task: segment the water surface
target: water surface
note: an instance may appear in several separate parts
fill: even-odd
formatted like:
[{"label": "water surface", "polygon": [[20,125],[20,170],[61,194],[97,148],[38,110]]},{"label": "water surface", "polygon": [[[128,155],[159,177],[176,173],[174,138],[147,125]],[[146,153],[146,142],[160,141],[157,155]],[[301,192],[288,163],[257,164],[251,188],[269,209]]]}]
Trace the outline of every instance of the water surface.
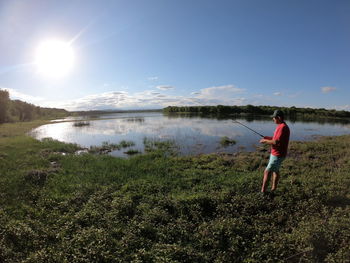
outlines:
[{"label": "water surface", "polygon": [[[174,115],[164,115],[160,112],[138,112],[136,113],[120,113],[100,115],[98,119],[89,121],[90,126],[74,127],[74,121],[81,120],[82,117],[74,118],[70,118],[70,122],[53,123],[36,128],[31,133],[35,138],[40,139],[48,137],[65,142],[76,143],[84,147],[97,146],[101,145],[103,142],[118,143],[123,140],[132,141],[136,144],[130,149],[136,149],[143,153],[144,149],[143,140],[146,138],[157,140],[173,140],[179,148],[179,153],[185,155],[194,155],[204,153],[223,152],[232,153],[243,150],[250,151],[254,150],[259,143],[260,137],[254,133],[242,126],[233,122],[232,119],[222,119],[196,116]],[[298,121],[287,121],[291,131],[291,140],[312,140],[317,136],[350,134],[350,125],[348,121],[337,122],[323,121],[314,122]],[[276,126],[270,118],[263,118],[255,119],[251,117],[239,118],[237,120],[264,135],[271,137]],[[220,139],[225,136],[236,141],[236,144],[226,147],[220,146]],[[110,153],[114,156],[126,156],[124,152],[128,149],[123,149]]]}]

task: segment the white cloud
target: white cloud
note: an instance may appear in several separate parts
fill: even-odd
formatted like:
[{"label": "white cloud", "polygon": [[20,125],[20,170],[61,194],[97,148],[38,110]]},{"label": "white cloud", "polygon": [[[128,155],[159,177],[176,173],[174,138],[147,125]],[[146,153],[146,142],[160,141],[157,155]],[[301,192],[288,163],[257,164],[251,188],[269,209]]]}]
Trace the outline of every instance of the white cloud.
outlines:
[{"label": "white cloud", "polygon": [[237,94],[243,93],[246,90],[235,87],[234,85],[225,85],[223,86],[217,86],[201,89],[200,94],[198,94],[197,98],[212,99],[217,99],[224,100],[228,98],[231,98]]},{"label": "white cloud", "polygon": [[329,86],[325,86],[320,88],[322,92],[323,93],[327,93],[332,92],[336,90],[336,87]]},{"label": "white cloud", "polygon": [[161,86],[157,86],[156,88],[162,90],[170,90],[175,88],[173,86],[163,85],[159,85]]},{"label": "white cloud", "polygon": [[276,92],[272,94],[275,96],[282,96],[282,93],[280,92]]},{"label": "white cloud", "polygon": [[240,105],[251,104],[253,102],[239,95],[245,90],[239,89],[232,85],[224,86],[212,87],[203,89],[198,92],[193,92],[190,96],[168,95],[163,94],[154,90],[146,90],[141,92],[131,93],[128,91],[122,91],[120,90],[88,95],[81,98],[63,101],[49,101],[46,99],[20,93],[14,90],[9,89],[13,97],[30,102],[36,105],[44,107],[50,107],[63,108],[70,111],[83,110],[94,110],[117,109],[151,109],[161,108],[169,106],[190,106],[213,105]]},{"label": "white cloud", "polygon": [[54,102],[50,104],[52,105],[73,111],[78,110],[86,110],[119,109],[139,109],[156,108],[160,108],[165,107],[169,105],[175,105],[184,98],[177,96],[169,97],[153,91],[145,91],[137,93],[131,94],[127,92],[123,91],[117,91],[113,92],[109,92],[98,94],[89,95],[79,99],[62,102]]},{"label": "white cloud", "polygon": [[148,77],[148,80],[151,81],[156,81],[160,78],[156,76],[152,76],[154,77]]},{"label": "white cloud", "polygon": [[192,92],[191,95],[194,95],[194,98],[190,98],[191,101],[196,103],[193,105],[216,105],[220,104],[227,105],[241,105],[246,102],[246,98],[241,97],[237,97],[237,95],[243,93],[246,89],[240,89],[233,85],[225,85],[221,86],[215,86],[207,88],[202,89],[198,92]]},{"label": "white cloud", "polygon": [[337,110],[341,110],[350,111],[350,105],[340,105],[332,107]]},{"label": "white cloud", "polygon": [[[44,103],[55,107],[64,108],[71,111],[78,110],[88,110],[111,109],[138,109],[161,108],[169,106],[188,106],[211,105],[216,105],[220,104],[227,105],[242,105],[247,104],[247,99],[236,95],[245,91],[232,85],[228,85],[226,86],[211,87],[209,88],[203,89],[199,92],[193,92],[191,97],[183,96],[171,96],[162,94],[153,90],[148,90],[136,93],[130,93],[126,91],[114,91],[89,95],[79,99],[62,102],[48,102]],[[159,86],[156,88],[163,90],[168,90],[174,88],[170,86]]]},{"label": "white cloud", "polygon": [[107,92],[100,94],[95,94],[91,95],[75,100],[65,102],[61,103],[61,107],[70,110],[87,110],[110,109],[115,109],[121,107],[118,105],[137,103],[136,99],[128,95],[128,93],[124,91],[116,91],[112,92]]},{"label": "white cloud", "polygon": [[11,88],[3,88],[3,89],[8,91],[11,99],[17,99],[30,103],[36,103],[40,102],[44,100],[44,98],[36,96],[33,96],[23,93]]}]

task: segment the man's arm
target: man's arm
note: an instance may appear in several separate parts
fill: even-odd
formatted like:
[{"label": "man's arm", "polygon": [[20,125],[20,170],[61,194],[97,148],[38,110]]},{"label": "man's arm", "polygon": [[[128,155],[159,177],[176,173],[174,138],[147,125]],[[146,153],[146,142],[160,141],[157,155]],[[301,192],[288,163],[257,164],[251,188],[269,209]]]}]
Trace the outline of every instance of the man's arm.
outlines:
[{"label": "man's arm", "polygon": [[[277,133],[273,136],[275,137],[271,137],[265,136],[262,140],[261,138],[260,143],[272,145],[278,145],[280,142],[283,136],[285,136],[286,132],[286,128],[285,127],[282,129],[277,130]],[[274,138],[276,139],[273,139]]]},{"label": "man's arm", "polygon": [[264,138],[260,140],[260,143],[264,144],[275,145],[277,144],[277,140],[273,140],[273,137],[268,136],[264,136]]},{"label": "man's arm", "polygon": [[275,145],[276,145],[280,142],[277,140],[269,139],[265,139],[265,136],[264,139],[262,139],[261,138],[260,143],[264,144]]}]

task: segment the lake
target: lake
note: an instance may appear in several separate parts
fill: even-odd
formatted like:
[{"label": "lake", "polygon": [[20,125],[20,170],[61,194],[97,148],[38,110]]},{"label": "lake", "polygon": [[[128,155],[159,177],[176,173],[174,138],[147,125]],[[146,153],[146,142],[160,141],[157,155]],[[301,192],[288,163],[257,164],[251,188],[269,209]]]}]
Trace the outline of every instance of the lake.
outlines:
[{"label": "lake", "polygon": [[[78,127],[74,126],[74,122],[83,120],[83,117],[73,117],[67,118],[68,122],[58,122],[41,126],[30,132],[31,136],[40,139],[50,137],[57,140],[70,143],[75,143],[87,148],[91,146],[100,146],[103,142],[118,143],[123,140],[135,142],[135,145],[129,148],[144,152],[144,138],[163,141],[170,140],[174,142],[178,147],[179,153],[183,155],[195,155],[203,153],[210,153],[219,152],[232,153],[240,151],[253,151],[259,143],[260,137],[251,131],[227,118],[218,118],[202,117],[194,115],[166,115],[161,112],[137,112],[135,113],[118,113],[99,115],[98,119],[89,121],[90,125]],[[335,120],[304,121],[300,120],[285,120],[291,129],[291,140],[312,140],[319,136],[332,136],[337,135],[350,134],[350,125],[349,121]],[[248,116],[235,119],[262,134],[268,136],[272,136],[276,125],[273,122],[271,118],[265,117],[250,117]],[[236,144],[225,147],[220,145],[220,139],[225,136],[236,141]],[[110,155],[123,157],[128,156],[124,153],[127,149],[112,151]]]}]

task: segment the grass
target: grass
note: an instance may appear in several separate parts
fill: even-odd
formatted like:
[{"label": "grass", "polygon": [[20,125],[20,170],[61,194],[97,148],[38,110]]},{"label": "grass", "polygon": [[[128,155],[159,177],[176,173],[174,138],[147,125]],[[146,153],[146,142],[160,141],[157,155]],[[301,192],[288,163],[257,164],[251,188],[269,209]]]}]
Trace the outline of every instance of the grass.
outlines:
[{"label": "grass", "polygon": [[131,141],[122,140],[119,144],[121,148],[127,148],[135,145],[135,143]]},{"label": "grass", "polygon": [[90,122],[88,121],[76,121],[78,122],[74,122],[73,125],[75,127],[79,127],[90,126]]},{"label": "grass", "polygon": [[3,137],[9,137],[22,136],[26,133],[30,131],[32,129],[41,125],[47,124],[51,122],[43,120],[38,120],[36,121],[30,122],[26,122],[10,123],[0,124],[0,138]]},{"label": "grass", "polygon": [[159,139],[145,137],[143,140],[143,142],[146,154],[147,153],[152,153],[156,152],[161,153],[168,155],[172,155],[173,156],[177,154],[178,150],[178,148],[173,140],[157,140]]},{"label": "grass", "polygon": [[313,142],[292,142],[289,156],[282,165],[281,180],[275,199],[259,196],[262,172],[267,162],[268,154],[264,149],[251,153],[246,152],[235,155],[214,154],[191,157],[180,157],[166,152],[174,147],[171,142],[157,142],[147,139],[149,153],[126,159],[116,158],[106,155],[74,155],[78,145],[62,143],[52,140],[37,141],[23,134],[40,123],[27,123],[16,129],[16,124],[0,125],[0,262],[347,262],[350,257],[348,246],[350,242],[350,176],[350,136],[323,137]]},{"label": "grass", "polygon": [[93,154],[99,153],[100,154],[108,153],[115,150],[120,150],[124,148],[127,148],[135,145],[135,143],[131,141],[121,140],[118,144],[107,142],[108,141],[103,142],[101,146],[92,146],[90,147],[89,152]]},{"label": "grass", "polygon": [[129,149],[128,151],[124,152],[125,154],[130,155],[134,155],[140,153],[140,151],[136,149]]},{"label": "grass", "polygon": [[225,147],[236,144],[236,141],[226,136],[225,136],[221,138],[220,141],[220,145],[223,147]]}]

